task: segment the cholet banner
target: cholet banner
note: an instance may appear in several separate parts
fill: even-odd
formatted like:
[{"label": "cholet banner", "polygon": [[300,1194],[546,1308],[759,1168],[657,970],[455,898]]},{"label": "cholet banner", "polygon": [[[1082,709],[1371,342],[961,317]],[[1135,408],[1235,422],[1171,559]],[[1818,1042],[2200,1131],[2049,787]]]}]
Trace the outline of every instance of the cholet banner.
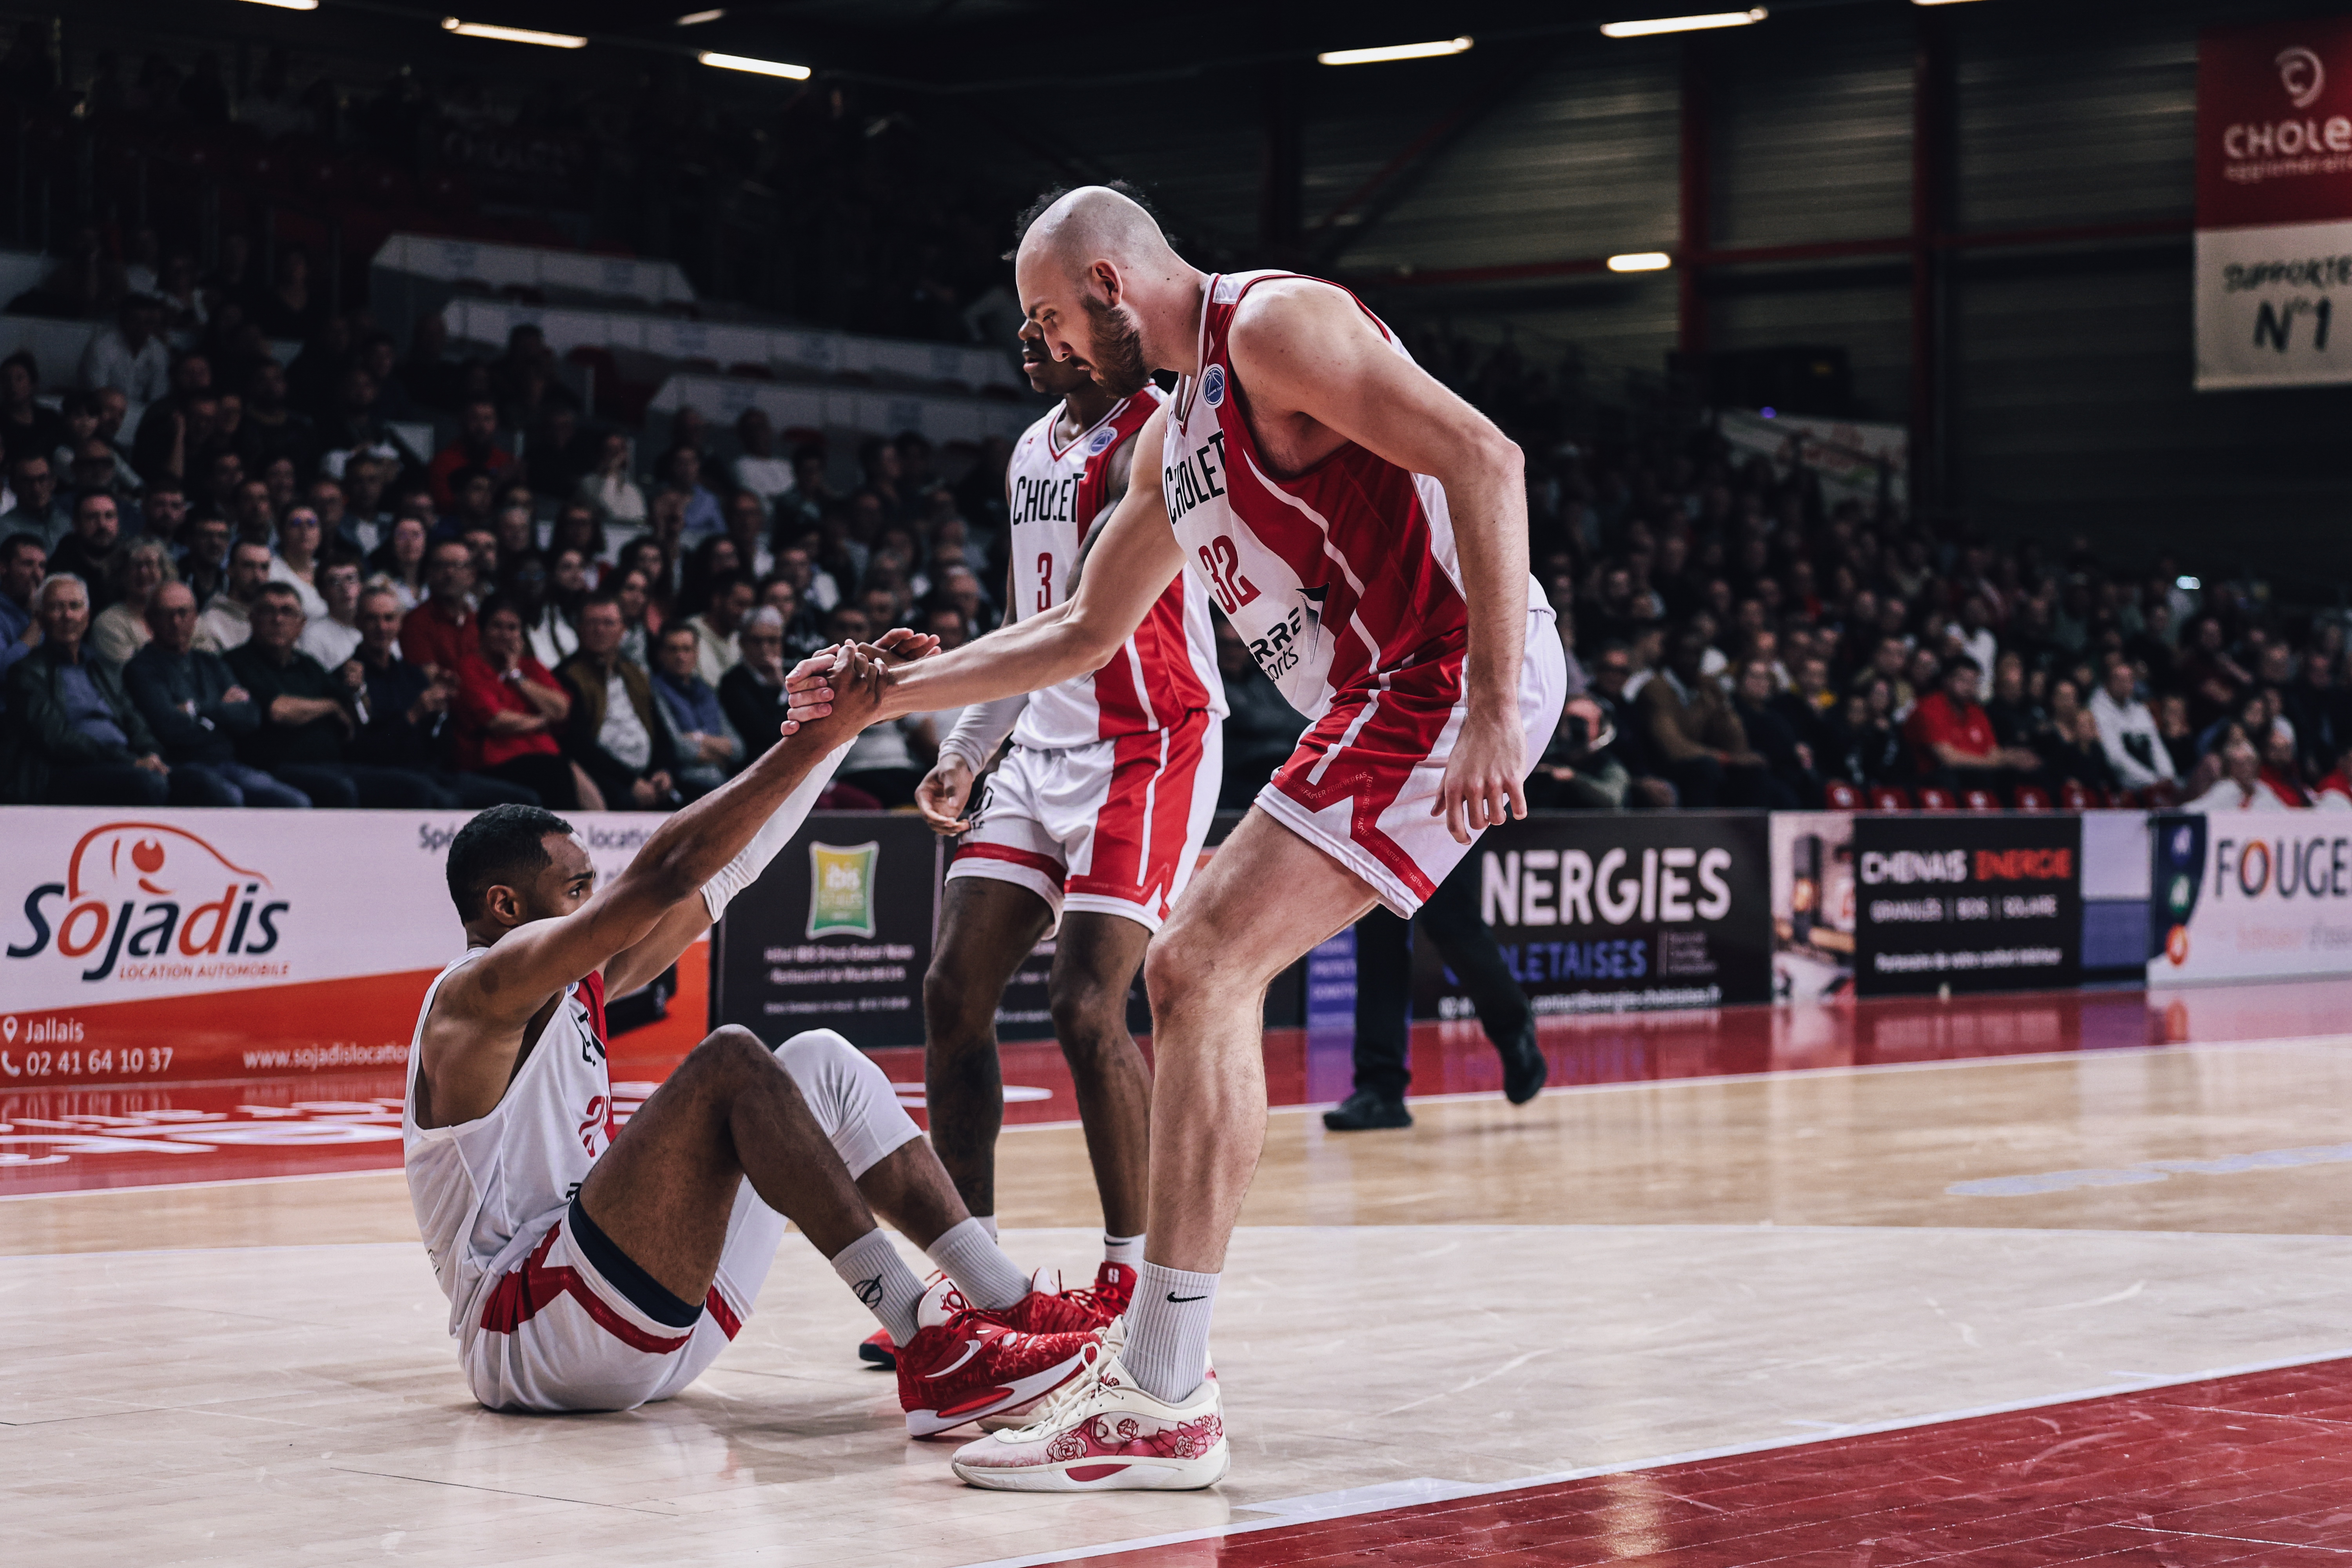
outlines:
[{"label": "cholet banner", "polygon": [[[447,846],[471,813],[242,810],[136,812],[63,807],[0,808],[0,1088],[131,1083],[389,1067],[404,1063],[424,988],[465,946],[444,873]],[[619,872],[664,818],[654,815],[573,814],[603,879]]]},{"label": "cholet banner", "polygon": [[2352,16],[2209,30],[2200,41],[2196,139],[2197,207],[2194,265],[2196,384],[2200,391],[2352,383],[2352,324],[2333,321],[2339,306],[2352,302]]}]

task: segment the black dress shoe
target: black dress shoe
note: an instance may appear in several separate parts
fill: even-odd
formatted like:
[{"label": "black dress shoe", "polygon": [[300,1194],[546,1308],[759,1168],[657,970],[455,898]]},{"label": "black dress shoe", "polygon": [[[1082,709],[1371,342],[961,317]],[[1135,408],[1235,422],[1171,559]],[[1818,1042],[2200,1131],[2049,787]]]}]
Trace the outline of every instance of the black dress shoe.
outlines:
[{"label": "black dress shoe", "polygon": [[1328,1130],[1340,1131],[1407,1128],[1412,1125],[1412,1118],[1400,1100],[1387,1100],[1369,1089],[1358,1089],[1339,1106],[1323,1113],[1323,1121]]},{"label": "black dress shoe", "polygon": [[1534,1099],[1548,1081],[1549,1065],[1538,1044],[1535,1024],[1531,1018],[1512,1040],[1497,1047],[1503,1062],[1505,1092],[1513,1105],[1522,1105]]}]

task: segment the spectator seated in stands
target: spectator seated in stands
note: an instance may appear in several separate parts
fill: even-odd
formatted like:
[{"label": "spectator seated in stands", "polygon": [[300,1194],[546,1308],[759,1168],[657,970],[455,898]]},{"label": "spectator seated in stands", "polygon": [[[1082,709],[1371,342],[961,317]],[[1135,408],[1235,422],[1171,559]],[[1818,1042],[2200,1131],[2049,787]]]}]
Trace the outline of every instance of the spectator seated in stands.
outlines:
[{"label": "spectator seated in stands", "polygon": [[[142,537],[118,543],[108,561],[107,573],[112,590],[112,602],[93,620],[89,639],[94,658],[120,670],[152,636],[147,621],[147,608],[156,589],[175,579],[164,544],[159,540]],[[194,633],[193,598],[191,595],[191,629]]]},{"label": "spectator seated in stands", "polygon": [[773,571],[774,564],[770,510],[754,492],[740,489],[728,497],[724,509],[728,538],[734,546],[738,569],[755,583]]},{"label": "spectator seated in stands", "polygon": [[308,619],[297,647],[331,670],[354,658],[362,637],[357,623],[357,607],[362,586],[362,569],[358,561],[344,557],[319,566],[316,575],[317,589],[326,607],[325,615]]},{"label": "spectator seated in stands", "polygon": [[692,447],[678,446],[665,454],[656,471],[667,488],[684,497],[681,518],[685,538],[694,540],[725,531],[725,520],[716,494],[701,483],[702,454]]},{"label": "spectator seated in stands", "polygon": [[[763,513],[773,514],[777,503],[794,489],[793,464],[776,449],[772,426],[766,413],[756,406],[745,409],[736,421],[736,435],[741,450],[730,466],[730,476],[737,490],[755,497]],[[747,563],[747,570],[759,570]]]},{"label": "spectator seated in stands", "polygon": [[324,618],[330,609],[317,582],[325,531],[320,514],[307,505],[291,505],[283,511],[278,523],[277,547],[270,559],[269,580],[294,588],[307,620]]},{"label": "spectator seated in stands", "polygon": [[614,429],[604,435],[595,468],[581,479],[572,498],[589,508],[603,529],[630,534],[646,525],[648,516],[648,504],[645,492],[635,482],[630,471],[630,443],[626,434]]},{"label": "spectator seated in stands", "polygon": [[111,387],[122,391],[132,403],[143,405],[163,398],[169,390],[170,351],[161,336],[163,314],[161,301],[144,294],[130,294],[121,303],[114,324],[93,333],[83,352],[79,369],[82,388]]},{"label": "spectator seated in stands", "polygon": [[241,541],[228,549],[226,576],[220,592],[205,604],[198,625],[203,640],[225,653],[243,645],[251,636],[251,613],[268,582],[271,552],[266,544]]},{"label": "spectator seated in stands", "polygon": [[2126,790],[2142,790],[2161,782],[2173,782],[2177,776],[2156,717],[2137,694],[2137,676],[2130,663],[2118,657],[2109,664],[2104,681],[2087,706],[2117,785]]},{"label": "spectator seated in stands", "polygon": [[464,660],[478,651],[478,632],[475,624],[471,595],[477,581],[473,552],[462,540],[443,540],[431,545],[426,570],[429,596],[405,616],[401,635],[401,653],[409,662],[453,674]]},{"label": "spectator seated in stands", "polygon": [[115,596],[106,579],[106,569],[120,537],[121,514],[117,500],[110,493],[100,490],[77,493],[71,501],[72,520],[69,531],[51,549],[49,573],[75,574],[94,584],[91,595],[94,607],[101,611]]},{"label": "spectator seated in stands", "polygon": [[671,772],[676,761],[668,732],[656,711],[648,676],[642,666],[622,656],[623,617],[617,596],[599,592],[589,598],[582,612],[580,649],[559,671],[571,693],[571,716],[563,732],[564,750],[595,784],[609,810],[664,810],[679,804]]},{"label": "spectator seated in stands", "polygon": [[[5,691],[5,677],[12,668],[39,644],[41,635],[37,601],[38,589],[47,573],[47,549],[37,536],[27,533],[9,533],[0,537],[0,691]],[[5,712],[5,701],[0,700],[0,712]]]},{"label": "spectator seated in stands", "polygon": [[[62,416],[38,401],[39,384],[37,363],[29,352],[19,350],[0,359],[0,447],[13,465],[20,458],[38,454],[47,462],[49,455],[68,437],[68,426]],[[20,506],[24,492],[18,489]]]},{"label": "spectator seated in stands", "polygon": [[462,774],[477,774],[526,790],[550,809],[580,809],[583,803],[578,775],[557,738],[571,713],[574,700],[562,680],[527,650],[520,609],[510,600],[494,595],[481,610],[479,652],[462,660],[455,670],[456,759]]},{"label": "spectator seated in stands", "polygon": [[240,743],[239,759],[300,790],[320,807],[421,808],[434,801],[428,781],[417,773],[352,762],[347,744],[357,731],[356,700],[365,683],[356,663],[332,673],[295,647],[305,623],[298,596],[287,584],[264,583],[251,613],[251,637],[226,656],[229,668],[260,709],[262,723]]},{"label": "spectator seated in stands", "polygon": [[2041,783],[2042,759],[2031,750],[2000,746],[1985,709],[1977,700],[1981,672],[1971,656],[1957,653],[1943,668],[1940,686],[1918,699],[1902,730],[1912,748],[1914,763],[1922,778],[1958,794],[1973,789],[1988,789],[2005,800],[2019,782]]},{"label": "spectator seated in stands", "polygon": [[1858,785],[1899,785],[1909,781],[1913,773],[1901,729],[1893,721],[1893,685],[1873,667],[1843,700],[1832,730],[1833,775]]},{"label": "spectator seated in stands", "polygon": [[1568,699],[1554,734],[1525,784],[1529,805],[1537,808],[1604,810],[1623,808],[1633,782],[1629,768],[1612,752],[1618,734],[1601,702],[1591,692]]},{"label": "spectator seated in stands", "polygon": [[2120,781],[2114,768],[2097,719],[2089,709],[2077,706],[2063,721],[2053,720],[2053,735],[2037,753],[2043,761],[2044,783],[2063,784],[2072,783],[2086,790],[2095,802],[2104,803],[2121,793]]},{"label": "spectator seated in stands", "polygon": [[732,773],[743,752],[742,743],[727,719],[715,689],[698,673],[698,659],[703,643],[694,628],[683,625],[667,627],[658,639],[650,682],[664,721],[670,730],[679,760],[673,774],[680,793],[691,800],[716,788]]},{"label": "spectator seated in stands", "polygon": [[752,611],[737,635],[740,658],[716,688],[724,714],[743,745],[743,765],[756,760],[779,740],[788,707],[782,684],[790,665],[786,658],[782,617],[773,607],[763,605]]},{"label": "spectator seated in stands", "polygon": [[157,586],[147,601],[146,618],[152,637],[123,667],[123,683],[130,698],[158,742],[170,771],[172,803],[189,805],[307,807],[311,804],[309,795],[236,757],[236,742],[258,731],[260,711],[219,653],[197,646],[197,611],[194,595],[184,584],[166,582]]},{"label": "spectator seated in stands", "polygon": [[1745,733],[1718,684],[1706,676],[1705,665],[1710,645],[1704,627],[1691,623],[1677,633],[1670,646],[1667,667],[1643,686],[1635,704],[1643,739],[1660,772],[1675,784],[1679,803],[1685,807],[1752,806],[1766,805],[1774,795],[1765,760],[1749,749]]},{"label": "spectator seated in stands", "polygon": [[30,533],[40,541],[45,550],[53,550],[72,529],[72,516],[69,504],[59,498],[53,461],[48,448],[26,449],[20,454],[11,447],[7,464],[8,490],[15,502],[5,513],[0,513],[0,531]]},{"label": "spectator seated in stands", "polygon": [[2263,763],[2260,751],[2233,725],[2217,752],[2223,771],[2210,785],[2186,803],[2186,808],[2201,812],[2233,811],[2273,812],[2291,809],[2285,802],[2262,782]]},{"label": "spectator seated in stands", "polygon": [[2297,741],[2291,725],[2275,720],[2259,747],[2263,763],[2258,775],[2262,786],[2290,809],[2312,808],[2316,803],[2312,792],[2301,782]]},{"label": "spectator seated in stands", "polygon": [[1736,681],[1730,695],[1731,707],[1746,739],[1748,749],[1764,760],[1768,774],[1768,804],[1778,810],[1818,806],[1822,799],[1822,785],[1811,748],[1798,738],[1795,731],[1776,708],[1777,685],[1771,660],[1753,652],[1734,666]]},{"label": "spectator seated in stands", "polygon": [[2330,769],[2314,788],[2315,805],[2319,809],[2333,811],[2352,811],[2352,743],[2348,743],[2334,760]]},{"label": "spectator seated in stands", "polygon": [[698,637],[697,670],[703,681],[714,689],[740,657],[738,641],[740,626],[755,603],[755,590],[750,578],[740,572],[721,572],[713,578],[704,610],[682,623]]},{"label": "spectator seated in stands", "polygon": [[496,403],[487,395],[468,401],[461,412],[458,438],[433,457],[427,471],[435,505],[446,513],[457,510],[453,479],[462,469],[479,469],[495,479],[516,461],[499,443],[499,419]]},{"label": "spectator seated in stands", "polygon": [[58,574],[42,582],[36,601],[43,638],[7,672],[5,730],[0,731],[0,799],[32,804],[162,805],[170,798],[169,766],[162,758],[159,743],[124,691],[115,672],[84,653],[89,614],[87,588],[76,576]]}]

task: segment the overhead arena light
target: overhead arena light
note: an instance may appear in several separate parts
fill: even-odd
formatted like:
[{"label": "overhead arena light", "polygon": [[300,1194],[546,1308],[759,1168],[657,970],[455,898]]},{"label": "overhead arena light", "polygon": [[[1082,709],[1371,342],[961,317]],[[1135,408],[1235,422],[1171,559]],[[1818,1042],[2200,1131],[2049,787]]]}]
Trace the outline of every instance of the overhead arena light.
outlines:
[{"label": "overhead arena light", "polygon": [[1615,255],[1608,258],[1607,265],[1610,271],[1621,273],[1648,272],[1667,269],[1672,267],[1672,258],[1665,252],[1643,252]]},{"label": "overhead arena light", "polygon": [[692,26],[720,19],[727,14],[723,8],[713,8],[687,14],[675,18],[673,26]]},{"label": "overhead arena light", "polygon": [[459,36],[499,41],[573,49],[584,47],[588,40],[583,37],[461,21],[455,16],[444,16],[441,25],[444,30]]},{"label": "overhead arena light", "polygon": [[1318,63],[1328,66],[1341,66],[1437,58],[1458,54],[1472,48],[1474,40],[1470,37],[1463,36],[1448,39],[1412,44],[1358,49],[1321,52],[1317,57]]},{"label": "overhead arena light", "polygon": [[1741,11],[1603,24],[1599,30],[1605,36],[1614,38],[1638,37],[1656,35],[1746,26],[1765,20],[1769,11],[1760,6]]},{"label": "overhead arena light", "polygon": [[798,80],[807,80],[812,74],[811,68],[801,65],[707,51],[698,53],[698,61],[706,66]]},{"label": "overhead arena light", "polygon": [[1911,0],[1915,5],[1928,6],[1972,3],[1972,0]]},{"label": "overhead arena light", "polygon": [[318,9],[319,0],[248,0],[247,2],[291,10],[309,11]]}]

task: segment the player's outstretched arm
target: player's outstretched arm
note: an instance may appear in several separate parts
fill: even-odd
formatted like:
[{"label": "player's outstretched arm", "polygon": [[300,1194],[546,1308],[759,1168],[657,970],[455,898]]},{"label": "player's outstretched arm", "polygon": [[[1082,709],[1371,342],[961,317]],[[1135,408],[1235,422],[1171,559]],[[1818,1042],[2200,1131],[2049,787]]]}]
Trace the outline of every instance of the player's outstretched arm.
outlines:
[{"label": "player's outstretched arm", "polygon": [[1237,372],[1258,417],[1301,415],[1406,469],[1437,479],[1447,498],[1467,606],[1466,721],[1448,763],[1436,807],[1457,840],[1467,843],[1473,831],[1525,814],[1526,741],[1517,704],[1528,612],[1528,537],[1523,459],[1518,447],[1484,416],[1392,348],[1350,297],[1335,287],[1306,280],[1268,282],[1246,295],[1229,335]]},{"label": "player's outstretched arm", "polygon": [[550,995],[643,942],[683,907],[698,931],[709,921],[702,888],[742,850],[811,771],[870,721],[885,689],[881,668],[854,647],[841,651],[842,668],[831,677],[835,698],[826,718],[803,723],[786,722],[783,738],[734,779],[672,816],[649,837],[627,868],[570,916],[519,926],[452,982],[464,987],[451,1001],[479,1024],[521,1026]]},{"label": "player's outstretched arm", "polygon": [[[1100,668],[1133,632],[1184,563],[1165,512],[1158,462],[1137,461],[1128,490],[1090,553],[1087,568],[1074,598],[947,653],[891,672],[878,719],[981,702],[1040,689]],[[833,700],[829,677],[818,659],[799,666],[787,680],[792,719],[806,721],[824,717]],[[1135,439],[1141,452],[1153,457],[1160,450],[1165,413],[1155,413]]]}]

